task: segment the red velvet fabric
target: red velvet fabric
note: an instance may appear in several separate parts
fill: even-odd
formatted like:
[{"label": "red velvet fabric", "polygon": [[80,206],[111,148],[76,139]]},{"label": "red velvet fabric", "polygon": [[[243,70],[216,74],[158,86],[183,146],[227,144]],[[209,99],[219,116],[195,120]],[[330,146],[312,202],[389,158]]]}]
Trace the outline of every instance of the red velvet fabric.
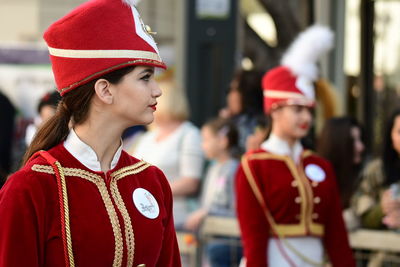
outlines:
[{"label": "red velvet fabric", "polygon": [[[307,218],[324,226],[325,231],[322,237],[324,246],[334,267],[351,267],[355,265],[342,216],[342,212],[335,178],[329,163],[316,155],[311,155],[302,158],[302,165],[315,164],[321,167],[326,174],[326,179],[316,186],[312,186],[312,181],[307,178],[307,182],[312,189],[313,199],[300,199],[308,202],[307,206],[312,208],[310,214],[319,214],[317,219]],[[261,192],[264,202],[277,224],[299,225],[299,217],[301,205],[294,200],[299,196],[299,190],[297,186],[293,186],[292,182],[295,180],[286,162],[278,158],[272,159],[250,159],[249,164],[258,188]],[[247,260],[247,267],[268,267],[267,255],[268,247],[268,240],[271,235],[272,230],[259,203],[254,194],[247,179],[242,164],[238,171],[236,179],[237,205],[237,212],[244,248],[244,253]],[[267,152],[263,150],[248,153],[245,158],[255,154],[260,155]],[[308,231],[303,236],[319,236]],[[317,196],[321,199],[318,204],[312,203]]]},{"label": "red velvet fabric", "polygon": [[[49,165],[43,158],[38,157],[10,177],[0,192],[0,266],[25,267],[65,266],[61,236],[59,205],[58,198],[56,180],[54,175],[34,171],[30,168],[35,164]],[[135,239],[133,267],[144,263],[147,267],[156,266],[167,266],[172,267],[181,266],[172,214],[172,196],[168,181],[158,168],[151,166],[141,172],[127,176],[117,181],[118,188],[131,220]],[[112,266],[115,249],[115,244],[113,231],[109,217],[97,186],[92,182],[76,176],[67,176],[66,181],[68,193],[72,242],[76,266],[86,266],[107,267]],[[158,217],[154,219],[145,218],[136,208],[132,199],[132,193],[137,188],[143,188],[149,191],[156,199],[160,209]],[[107,181],[104,173],[90,171],[77,160],[60,144],[48,152],[59,161],[63,167],[76,168],[91,172],[101,176]],[[139,161],[123,152],[117,166],[108,172],[107,176],[117,170],[134,164]],[[121,214],[113,201],[123,236],[123,257],[122,266],[127,266],[127,252],[124,231],[124,224]],[[109,184],[106,181],[109,196],[112,200]]]},{"label": "red velvet fabric", "polygon": [[[287,67],[283,66],[279,66],[269,70],[263,77],[262,82],[262,86],[265,95],[265,91],[276,92],[294,93],[302,95],[306,98],[304,94],[296,85],[297,78]],[[264,110],[266,114],[270,113],[271,109],[277,106],[282,105],[289,101],[294,99],[286,97],[268,97],[264,95]],[[311,98],[308,102],[312,103],[313,101]]]}]

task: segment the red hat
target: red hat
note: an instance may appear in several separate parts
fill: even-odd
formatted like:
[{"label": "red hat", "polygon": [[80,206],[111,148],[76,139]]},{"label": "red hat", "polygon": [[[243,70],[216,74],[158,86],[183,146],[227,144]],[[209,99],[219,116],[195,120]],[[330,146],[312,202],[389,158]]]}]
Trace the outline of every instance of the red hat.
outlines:
[{"label": "red hat", "polygon": [[112,71],[132,65],[145,65],[166,68],[159,55],[158,49],[154,40],[143,23],[134,4],[134,0],[91,0],[79,6],[71,12],[50,26],[44,34],[44,38],[48,45],[52,67],[58,89],[62,96],[66,93],[81,85]]},{"label": "red hat", "polygon": [[[312,84],[310,84],[305,80],[300,79],[293,74],[290,69],[284,66],[279,66],[267,72],[264,76],[262,80],[262,84],[264,92],[264,111],[268,114],[272,110],[280,106],[287,105],[300,105],[313,107],[314,103],[314,94],[306,95],[306,91],[312,92],[313,89]],[[308,87],[308,89],[302,90],[299,88],[305,88]]]},{"label": "red hat", "polygon": [[287,105],[299,105],[312,107],[315,103],[315,98],[314,83],[318,78],[318,68],[316,63],[319,57],[333,46],[333,33],[325,26],[315,25],[310,27],[298,36],[285,54],[282,60],[282,65],[274,68],[267,72],[264,76],[262,82],[264,93],[264,109],[265,113],[270,113],[270,111],[280,106]]}]

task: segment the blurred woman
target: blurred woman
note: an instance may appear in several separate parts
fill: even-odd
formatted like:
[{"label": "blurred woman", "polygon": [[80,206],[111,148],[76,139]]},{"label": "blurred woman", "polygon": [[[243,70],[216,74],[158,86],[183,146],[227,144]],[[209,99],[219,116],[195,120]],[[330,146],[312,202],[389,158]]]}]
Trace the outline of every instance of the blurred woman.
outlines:
[{"label": "blurred woman", "polygon": [[400,171],[400,109],[396,109],[391,115],[386,124],[386,128],[384,136],[382,152],[381,157],[372,161],[364,168],[362,175],[362,181],[358,190],[355,196],[353,204],[357,214],[361,219],[362,227],[378,229],[387,227],[396,229],[400,228],[400,201],[399,197]]},{"label": "blurred woman", "polygon": [[189,113],[187,101],[183,91],[178,88],[171,77],[166,76],[158,82],[163,90],[163,95],[158,102],[157,111],[155,115],[155,122],[152,129],[144,134],[137,143],[133,155],[159,167],[165,174],[170,184],[174,200],[174,220],[176,228],[181,228],[186,220],[188,214],[196,208],[191,198],[198,193],[204,165],[204,158],[201,146],[201,141],[200,130],[194,125],[188,121]]},{"label": "blurred woman", "polygon": [[239,70],[235,74],[230,84],[230,87],[226,98],[227,106],[221,110],[219,116],[223,118],[230,118],[235,124],[239,132],[239,148],[244,152],[246,148],[246,138],[253,133],[257,124],[257,118],[263,115],[262,89],[261,84],[262,73],[254,70],[251,71]]},{"label": "blurred woman", "polygon": [[361,127],[355,119],[348,117],[340,117],[330,119],[326,122],[318,138],[317,151],[319,155],[330,161],[333,166],[336,176],[338,182],[339,190],[341,197],[342,208],[345,209],[349,208],[351,198],[358,185],[359,179],[359,173],[363,159],[363,155],[365,148],[362,138],[362,131]]},{"label": "blurred woman", "polygon": [[343,212],[344,219],[349,230],[355,229],[359,226],[359,222],[358,218],[350,207],[351,199],[360,182],[360,174],[365,148],[362,138],[362,131],[361,127],[355,119],[348,117],[338,117],[327,120],[319,136],[317,144],[317,153],[324,158],[330,161],[333,167],[337,180]]}]

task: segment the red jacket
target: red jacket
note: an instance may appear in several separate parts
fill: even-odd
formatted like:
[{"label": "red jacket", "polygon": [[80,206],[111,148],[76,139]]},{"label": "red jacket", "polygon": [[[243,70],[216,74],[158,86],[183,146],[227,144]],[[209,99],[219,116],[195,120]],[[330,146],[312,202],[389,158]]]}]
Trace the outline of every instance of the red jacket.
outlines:
[{"label": "red jacket", "polygon": [[[142,263],[148,266],[181,266],[172,214],[172,194],[167,180],[160,170],[136,159],[123,152],[116,167],[105,174],[89,170],[76,159],[61,144],[49,150],[50,154],[60,162],[65,173],[68,193],[69,217],[75,266],[94,266],[98,267],[123,266],[136,266]],[[38,157],[11,176],[0,192],[0,266],[23,267],[65,266],[63,246],[61,235],[60,213],[56,179],[52,169],[44,158]],[[140,207],[135,206],[133,192],[138,188],[142,188],[153,194],[160,211],[156,219],[148,218],[139,211]]]},{"label": "red jacket", "polygon": [[[355,266],[343,219],[335,177],[329,163],[308,151],[303,152],[300,163],[296,166],[293,160],[286,156],[275,155],[260,149],[244,156],[236,178],[237,202],[237,210],[244,248],[244,252],[248,267],[260,267],[267,266],[268,239],[271,235],[284,237],[307,236],[321,237],[325,248],[332,264],[336,267],[346,267]],[[265,208],[272,215],[275,225],[273,230],[265,214]],[[322,182],[313,181],[306,173],[318,179],[324,176]],[[304,170],[308,167],[308,172]]]}]

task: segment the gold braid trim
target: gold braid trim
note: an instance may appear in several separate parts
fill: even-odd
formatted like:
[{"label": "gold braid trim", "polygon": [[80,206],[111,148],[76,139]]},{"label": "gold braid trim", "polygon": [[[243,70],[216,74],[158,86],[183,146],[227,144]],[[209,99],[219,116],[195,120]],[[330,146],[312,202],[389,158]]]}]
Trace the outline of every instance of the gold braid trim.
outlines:
[{"label": "gold braid trim", "polygon": [[137,168],[147,163],[144,161],[140,161],[132,165],[119,169],[119,170],[112,173],[111,176],[115,177],[115,176],[119,175],[124,172],[129,171],[129,170]]},{"label": "gold braid trim", "polygon": [[[286,247],[304,261],[309,264],[316,267],[323,267],[324,263],[317,262],[305,255],[294,247],[290,242],[286,239],[284,234],[278,231],[276,222],[275,221],[267,206],[262,194],[256,182],[250,167],[249,161],[253,159],[281,158],[281,159],[285,160],[288,167],[292,174],[296,179],[296,180],[301,181],[298,177],[300,176],[297,171],[295,165],[293,161],[287,157],[274,155],[271,155],[267,153],[260,153],[258,154],[254,154],[247,156],[243,156],[241,162],[245,176],[256,198],[263,210],[267,220],[271,227],[273,231]],[[302,199],[305,199],[307,193],[303,191],[303,192]],[[302,213],[307,211],[302,206]],[[302,190],[307,190],[303,188]],[[299,186],[300,189],[300,183]]]},{"label": "gold braid trim", "polygon": [[117,181],[125,177],[130,175],[139,173],[152,165],[144,161],[141,161],[135,164],[121,169],[111,174],[112,179],[113,178]]},{"label": "gold braid trim", "polygon": [[127,250],[127,266],[130,267],[133,265],[134,257],[135,246],[135,242],[134,233],[132,227],[132,223],[130,217],[123,200],[118,189],[118,187],[115,179],[112,179],[110,186],[112,196],[117,206],[122,215],[125,227],[125,235]]},{"label": "gold braid trim", "polygon": [[57,168],[60,175],[61,184],[63,201],[64,209],[64,217],[66,240],[67,244],[67,248],[70,266],[73,267],[75,266],[74,261],[74,259],[72,247],[72,242],[70,224],[69,210],[68,199],[67,189],[66,184],[65,177],[63,169],[61,165],[57,160],[55,164]]},{"label": "gold braid trim", "polygon": [[[102,177],[84,170],[75,168],[61,168],[59,172],[63,171],[65,176],[74,176],[79,177],[94,183],[97,187],[101,195],[103,202],[105,206],[112,226],[115,242],[115,252],[114,256],[113,267],[118,267],[122,266],[123,252],[123,239],[121,229],[117,215],[107,189],[107,187]],[[39,172],[50,174],[54,174],[54,171],[51,166],[34,164],[32,167],[32,170]]]}]

